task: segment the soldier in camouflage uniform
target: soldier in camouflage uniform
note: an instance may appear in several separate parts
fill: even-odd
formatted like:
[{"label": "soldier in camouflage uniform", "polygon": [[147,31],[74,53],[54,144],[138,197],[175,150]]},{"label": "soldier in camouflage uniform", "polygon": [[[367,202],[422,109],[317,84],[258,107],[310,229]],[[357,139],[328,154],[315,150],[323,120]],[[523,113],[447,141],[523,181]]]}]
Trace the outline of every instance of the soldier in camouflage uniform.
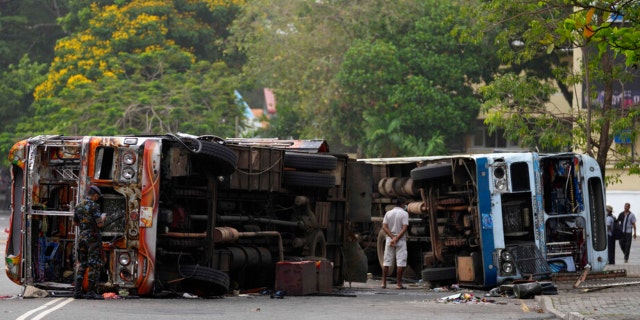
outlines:
[{"label": "soldier in camouflage uniform", "polygon": [[99,279],[102,265],[103,265],[102,254],[102,244],[100,230],[104,225],[105,217],[100,212],[100,207],[97,201],[101,196],[101,190],[96,186],[91,186],[88,191],[85,200],[76,206],[74,216],[74,224],[79,227],[79,233],[76,238],[76,268],[75,279],[74,298],[82,298],[82,284],[85,270],[88,270],[88,280],[89,282],[88,291],[85,297],[88,299],[103,299],[96,291],[96,284]]}]

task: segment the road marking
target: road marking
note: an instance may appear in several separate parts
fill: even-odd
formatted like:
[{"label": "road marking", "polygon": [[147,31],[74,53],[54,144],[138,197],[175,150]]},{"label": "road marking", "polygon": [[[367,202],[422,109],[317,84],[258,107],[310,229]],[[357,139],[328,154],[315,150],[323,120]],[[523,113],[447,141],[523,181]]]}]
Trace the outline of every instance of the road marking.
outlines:
[{"label": "road marking", "polygon": [[64,306],[74,300],[73,298],[67,298],[66,300],[52,308],[41,313],[32,320],[39,320],[41,319],[48,314]]},{"label": "road marking", "polygon": [[[24,320],[36,312],[41,312],[37,316],[32,319],[37,320],[41,319],[48,314],[60,308],[74,300],[73,298],[57,298],[39,307],[29,311],[17,318],[16,320]],[[54,308],[46,309],[53,305],[55,305]],[[61,302],[57,305],[54,304]]]},{"label": "road marking", "polygon": [[521,306],[521,310],[526,313],[530,312],[530,308],[527,306],[525,302],[521,300],[522,305]]}]

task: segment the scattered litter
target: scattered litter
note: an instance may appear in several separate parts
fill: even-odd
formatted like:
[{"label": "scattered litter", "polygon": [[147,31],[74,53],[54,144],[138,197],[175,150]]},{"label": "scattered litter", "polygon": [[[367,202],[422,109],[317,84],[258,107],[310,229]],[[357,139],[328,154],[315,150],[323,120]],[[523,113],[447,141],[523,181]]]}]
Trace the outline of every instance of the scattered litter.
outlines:
[{"label": "scattered litter", "polygon": [[103,293],[103,295],[102,295],[105,300],[112,299],[120,299],[122,298],[115,293],[113,292],[105,292],[107,293]]},{"label": "scattered litter", "polygon": [[286,297],[287,292],[283,290],[280,290],[276,291],[272,294],[270,296],[271,299],[283,299],[285,295]]},{"label": "scattered litter", "polygon": [[495,303],[495,300],[478,297],[471,293],[458,293],[453,295],[448,296],[438,299],[439,302],[446,303],[472,303],[476,304]]},{"label": "scattered litter", "polygon": [[45,290],[44,290],[37,288],[33,286],[27,286],[24,291],[23,296],[25,298],[43,298],[49,295],[48,294]]},{"label": "scattered litter", "polygon": [[558,293],[557,287],[552,282],[524,281],[517,281],[511,284],[504,284],[498,287],[491,289],[485,296],[498,297],[503,297],[525,299],[529,299],[533,298],[537,295],[557,295]]},{"label": "scattered litter", "polygon": [[460,290],[460,288],[458,284],[453,284],[449,287],[445,286],[431,289],[432,292],[440,292],[455,291],[453,292]]},{"label": "scattered litter", "polygon": [[195,295],[185,292],[186,293],[183,293],[182,297],[188,299],[197,299],[198,297],[199,296]]}]

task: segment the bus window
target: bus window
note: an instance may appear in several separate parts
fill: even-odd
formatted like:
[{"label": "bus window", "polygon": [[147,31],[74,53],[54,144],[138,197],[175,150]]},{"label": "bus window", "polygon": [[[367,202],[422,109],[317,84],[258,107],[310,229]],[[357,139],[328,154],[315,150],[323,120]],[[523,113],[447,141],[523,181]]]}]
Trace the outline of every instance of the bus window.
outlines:
[{"label": "bus window", "polygon": [[[591,218],[591,230],[594,250],[604,250],[607,244],[606,233],[606,227],[602,227],[605,223],[605,214],[603,210],[604,204],[602,182],[599,177],[593,177],[588,179],[588,187],[589,191],[588,194],[590,205],[589,207],[590,211],[589,213]],[[615,248],[610,248],[610,250],[615,250]]]},{"label": "bus window", "polygon": [[512,188],[513,192],[530,191],[529,167],[527,163],[523,162],[516,162],[510,165],[510,172]]},{"label": "bus window", "polygon": [[114,171],[114,149],[110,147],[100,147],[96,149],[95,160],[95,165],[94,178],[97,180],[112,180]]},{"label": "bus window", "polygon": [[544,202],[545,211],[549,214],[575,214],[583,211],[583,191],[580,183],[581,173],[575,168],[579,168],[575,158],[550,158],[540,164],[543,170]]}]

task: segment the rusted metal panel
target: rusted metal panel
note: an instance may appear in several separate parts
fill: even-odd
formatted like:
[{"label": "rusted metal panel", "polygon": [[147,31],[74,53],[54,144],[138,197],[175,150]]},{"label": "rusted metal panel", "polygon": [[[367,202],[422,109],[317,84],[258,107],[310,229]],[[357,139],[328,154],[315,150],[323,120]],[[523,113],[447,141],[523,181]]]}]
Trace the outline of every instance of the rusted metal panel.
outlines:
[{"label": "rusted metal panel", "polygon": [[279,149],[246,146],[242,146],[228,145],[238,156],[237,169],[231,176],[230,185],[232,189],[241,189],[249,191],[265,191],[276,192],[281,190],[281,180],[283,164],[284,151]]},{"label": "rusted metal panel", "polygon": [[349,185],[347,189],[348,197],[348,218],[351,222],[358,223],[370,223],[371,219],[373,196],[373,190],[372,169],[370,165],[360,162],[349,162],[347,165],[347,181],[349,181]]},{"label": "rusted metal panel", "polygon": [[475,275],[473,262],[473,258],[469,256],[457,256],[457,272],[458,280],[462,282],[473,282],[477,280]]}]

